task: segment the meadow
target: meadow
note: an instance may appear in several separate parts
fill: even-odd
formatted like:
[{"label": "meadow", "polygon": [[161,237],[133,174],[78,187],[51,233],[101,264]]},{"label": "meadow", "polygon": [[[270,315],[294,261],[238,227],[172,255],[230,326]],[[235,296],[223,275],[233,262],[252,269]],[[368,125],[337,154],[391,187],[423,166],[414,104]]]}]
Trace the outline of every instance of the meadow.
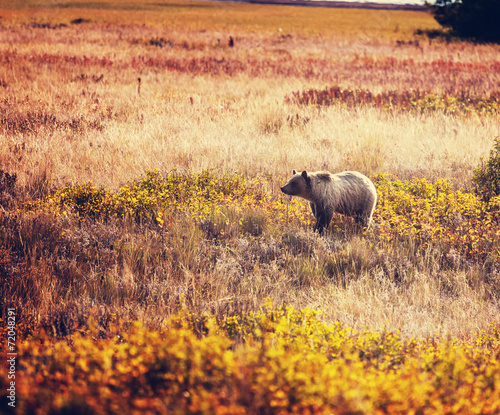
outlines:
[{"label": "meadow", "polygon": [[[201,1],[28,1],[0,2],[0,348],[16,352],[15,399],[17,413],[360,413],[498,413],[500,404],[500,303],[500,197],[486,197],[474,180],[476,170],[492,155],[500,133],[500,46],[434,36],[439,27],[428,12],[294,7]],[[323,237],[311,232],[314,221],[305,201],[285,197],[279,190],[294,170],[360,171],[373,179],[379,196],[372,228],[357,233],[351,219],[337,216]],[[9,364],[0,364],[0,389],[10,388]]]}]

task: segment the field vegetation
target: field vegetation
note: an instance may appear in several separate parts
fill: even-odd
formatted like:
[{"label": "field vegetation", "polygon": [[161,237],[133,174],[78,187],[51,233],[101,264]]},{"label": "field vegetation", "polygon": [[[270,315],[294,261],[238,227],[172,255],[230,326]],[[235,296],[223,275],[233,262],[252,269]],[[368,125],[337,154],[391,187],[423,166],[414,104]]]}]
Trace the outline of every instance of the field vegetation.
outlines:
[{"label": "field vegetation", "polygon": [[[4,3],[0,9],[0,311],[2,347],[7,344],[7,323],[14,312],[17,337],[16,404],[20,413],[256,413],[498,413],[500,397],[499,341],[500,256],[499,199],[500,167],[500,47],[426,36],[439,28],[429,12],[310,8],[192,1],[34,1]],[[311,232],[314,219],[304,201],[286,198],[279,190],[293,170],[357,170],[373,178],[379,198],[371,228],[358,233],[351,219],[336,215],[324,237]],[[9,388],[8,366],[0,365],[0,389]]]}]

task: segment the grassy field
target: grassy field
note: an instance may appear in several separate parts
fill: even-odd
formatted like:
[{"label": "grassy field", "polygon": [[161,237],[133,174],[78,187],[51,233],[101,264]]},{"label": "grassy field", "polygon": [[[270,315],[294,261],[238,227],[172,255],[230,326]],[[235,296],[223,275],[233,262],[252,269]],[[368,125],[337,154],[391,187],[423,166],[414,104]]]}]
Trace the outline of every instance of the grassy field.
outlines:
[{"label": "grassy field", "polygon": [[[273,413],[409,413],[495,413],[498,409],[500,381],[498,354],[500,243],[498,199],[486,201],[474,192],[473,173],[500,135],[500,47],[422,35],[439,27],[426,12],[292,7],[209,2],[169,1],[38,1],[0,3],[0,315],[5,334],[15,314],[18,357],[16,385],[19,413],[60,413],[80,407],[95,413],[121,413],[120,401],[132,413]],[[358,170],[374,179],[379,197],[372,229],[356,234],[350,219],[338,216],[322,238],[311,231],[314,221],[304,201],[285,198],[279,190],[294,170]],[[0,366],[0,388],[8,389],[8,366]],[[52,400],[45,399],[53,388],[60,390]],[[195,354],[184,355],[182,343]],[[320,389],[311,379],[322,379]]]}]

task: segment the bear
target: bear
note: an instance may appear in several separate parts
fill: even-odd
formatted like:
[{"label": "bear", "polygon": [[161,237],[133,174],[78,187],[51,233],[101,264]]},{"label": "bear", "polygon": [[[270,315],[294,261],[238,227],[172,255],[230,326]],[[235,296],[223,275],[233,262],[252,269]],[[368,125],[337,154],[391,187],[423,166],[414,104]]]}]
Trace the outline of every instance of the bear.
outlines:
[{"label": "bear", "polygon": [[310,206],[316,221],[314,230],[321,234],[330,224],[334,212],[355,218],[356,223],[368,228],[370,226],[377,199],[376,189],[372,181],[364,175],[355,171],[346,171],[335,174],[325,171],[311,172],[303,171],[298,173],[293,169],[293,175],[286,185],[282,186],[281,190],[285,195],[298,196],[310,202]]}]

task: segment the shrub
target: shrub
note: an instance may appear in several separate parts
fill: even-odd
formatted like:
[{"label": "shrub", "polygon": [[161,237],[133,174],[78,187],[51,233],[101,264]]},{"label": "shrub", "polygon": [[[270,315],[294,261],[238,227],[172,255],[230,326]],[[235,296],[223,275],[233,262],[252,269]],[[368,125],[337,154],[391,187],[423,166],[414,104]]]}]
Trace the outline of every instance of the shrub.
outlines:
[{"label": "shrub", "polygon": [[[419,113],[430,112],[441,112],[447,115],[466,116],[498,116],[500,111],[500,96],[498,91],[494,91],[487,96],[477,96],[469,94],[464,94],[453,96],[445,94],[435,94],[428,91],[413,90],[393,91],[387,91],[376,94],[366,89],[349,89],[333,86],[321,90],[315,89],[293,92],[291,97],[287,97],[285,101],[307,106],[315,106],[319,107],[337,105],[353,108],[360,106],[366,106],[393,112],[415,112]],[[430,64],[431,70],[448,71],[456,71],[456,68],[452,62],[437,61]],[[384,64],[388,65],[404,67],[409,63],[392,59]],[[471,71],[477,69],[471,67]]]},{"label": "shrub", "polygon": [[[267,303],[263,310],[217,320],[213,315],[183,312],[170,318],[160,330],[151,329],[138,322],[111,322],[104,332],[93,315],[65,338],[54,339],[41,329],[26,337],[23,327],[19,326],[17,349],[19,363],[16,373],[16,413],[66,413],[78,409],[77,413],[156,413],[160,414],[213,413],[305,414],[420,413],[425,414],[497,413],[500,396],[500,367],[497,357],[500,350],[500,333],[498,325],[462,340],[402,340],[396,332],[358,332],[338,323],[324,324],[319,313],[309,309],[298,311],[290,307],[277,307]],[[8,389],[8,365],[0,365],[0,388]],[[7,327],[6,321],[0,319],[1,327]]]},{"label": "shrub", "polygon": [[500,137],[496,137],[493,148],[490,153],[489,159],[485,162],[482,158],[478,168],[474,170],[474,175],[472,180],[475,186],[475,193],[482,198],[485,202],[489,202],[491,198],[500,195]]},{"label": "shrub", "polygon": [[394,242],[400,240],[412,241],[421,248],[437,247],[445,254],[455,252],[472,261],[484,261],[490,256],[497,264],[500,260],[499,253],[500,236],[497,232],[499,219],[498,206],[500,199],[492,199],[488,205],[475,195],[461,190],[454,190],[450,183],[442,180],[432,183],[424,179],[414,179],[410,181],[395,180],[383,175],[376,175],[375,182],[379,198],[373,219],[377,225],[375,231],[380,239]]},{"label": "shrub", "polygon": [[[295,197],[288,204],[278,195],[263,191],[259,180],[248,181],[238,174],[218,177],[207,171],[199,173],[173,173],[163,176],[158,172],[147,172],[146,177],[132,182],[115,192],[95,188],[90,184],[74,184],[56,192],[51,197],[25,204],[26,210],[45,211],[56,216],[76,217],[80,220],[122,220],[126,223],[142,224],[154,232],[169,233],[173,224],[181,217],[187,218],[201,229],[209,240],[228,240],[240,233],[257,237],[265,233],[272,233],[277,229],[311,226],[312,217],[308,204]],[[500,198],[489,200],[500,192],[500,142],[496,144],[490,160],[477,170],[475,180],[479,195],[454,189],[449,182],[438,180],[434,183],[421,179],[402,181],[383,175],[376,175],[374,179],[379,198],[375,212],[373,234],[383,242],[408,241],[422,248],[438,248],[444,254],[456,252],[469,261],[484,261],[488,257],[500,266],[500,236],[497,232],[497,225],[500,220],[498,209]],[[336,214],[330,228],[333,233],[341,235],[349,230],[349,219]]]},{"label": "shrub", "polygon": [[266,211],[272,214],[276,223],[289,224],[293,222],[309,226],[310,210],[296,198],[288,204],[283,204],[282,200],[259,189],[259,180],[248,181],[239,174],[227,175],[218,177],[207,170],[197,174],[172,172],[164,176],[157,171],[148,171],[145,178],[133,181],[115,192],[97,188],[90,183],[75,183],[57,191],[50,197],[25,203],[24,208],[29,211],[45,210],[55,214],[73,214],[80,218],[105,219],[112,217],[133,219],[137,222],[159,225],[162,229],[170,222],[172,216],[177,213],[186,213],[197,222],[203,224],[208,220],[223,214],[229,208],[238,220],[242,218],[242,231],[246,232],[260,234],[265,226],[266,220],[259,211]]}]

